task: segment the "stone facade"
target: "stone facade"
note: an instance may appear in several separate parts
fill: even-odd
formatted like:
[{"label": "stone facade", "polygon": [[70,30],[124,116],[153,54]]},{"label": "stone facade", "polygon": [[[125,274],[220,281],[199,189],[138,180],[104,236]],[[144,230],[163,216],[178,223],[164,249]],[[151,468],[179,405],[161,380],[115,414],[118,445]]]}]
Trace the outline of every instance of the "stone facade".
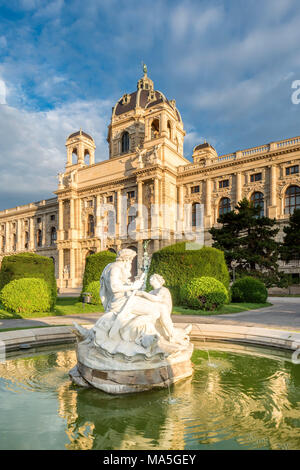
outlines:
[{"label": "stone facade", "polygon": [[[175,231],[182,222],[183,212],[179,209],[186,203],[202,203],[204,208],[204,243],[210,245],[211,241],[208,231],[211,226],[216,225],[219,213],[234,207],[243,197],[254,200],[266,215],[277,219],[282,228],[294,207],[300,207],[300,137],[293,138],[219,156],[214,148],[206,142],[193,148],[193,164],[183,156],[183,144],[185,133],[181,117],[174,100],[169,100],[160,92],[155,90],[153,83],[145,71],[137,86],[137,91],[122,96],[112,110],[112,115],[108,130],[109,159],[95,164],[95,144],[93,138],[81,130],[70,135],[66,141],[67,157],[65,172],[59,175],[59,183],[55,198],[0,212],[0,258],[10,254],[29,251],[54,258],[58,286],[61,290],[80,287],[87,255],[105,249],[118,250],[127,246],[137,250],[139,267],[143,252],[143,240],[150,240],[149,251],[153,252],[168,244],[175,242]],[[135,224],[134,236],[130,238],[125,230],[121,208],[126,200],[125,226]],[[286,271],[300,275],[300,262],[295,261],[281,267]],[[151,219],[143,216],[144,206],[151,212]],[[109,223],[109,211],[115,210],[115,219]],[[162,210],[163,204],[171,210]],[[115,232],[111,236],[111,223]],[[282,237],[282,229],[277,237]]]}]

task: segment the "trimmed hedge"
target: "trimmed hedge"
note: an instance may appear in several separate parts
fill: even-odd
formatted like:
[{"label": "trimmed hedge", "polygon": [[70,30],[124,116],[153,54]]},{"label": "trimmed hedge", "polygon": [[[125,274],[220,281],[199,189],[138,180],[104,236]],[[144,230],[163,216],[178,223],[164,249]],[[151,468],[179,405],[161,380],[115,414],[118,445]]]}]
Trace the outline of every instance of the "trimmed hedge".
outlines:
[{"label": "trimmed hedge", "polygon": [[22,279],[15,279],[4,286],[0,293],[0,300],[4,307],[11,312],[22,313],[45,312],[49,312],[51,305],[51,297],[48,285],[45,280],[37,278],[24,278]]},{"label": "trimmed hedge", "polygon": [[85,292],[92,293],[91,304],[96,305],[101,305],[100,292],[100,284],[99,280],[97,281],[93,281],[88,284],[87,289]]},{"label": "trimmed hedge", "polygon": [[201,277],[189,280],[186,284],[181,287],[180,292],[182,302],[187,306],[193,309],[199,309],[211,311],[216,310],[223,306],[228,300],[228,292],[223,283],[212,277]]},{"label": "trimmed hedge", "polygon": [[82,301],[82,294],[85,292],[89,292],[88,287],[91,282],[96,281],[99,283],[102,272],[106,265],[115,261],[116,257],[116,254],[109,251],[103,251],[93,254],[89,255],[86,259],[85,271],[84,272],[82,289],[80,297]]},{"label": "trimmed hedge", "polygon": [[[185,242],[181,242],[164,248],[156,252],[152,256],[148,277],[148,282],[151,275],[155,273],[162,275],[165,280],[165,285],[170,289],[172,296],[174,305],[181,305],[180,292],[180,287],[185,284],[191,279],[204,276],[208,277],[212,277],[222,282],[226,289],[229,290],[229,286],[230,278],[223,251],[210,247],[203,247],[197,250],[186,250]],[[149,288],[149,281],[147,285]]]},{"label": "trimmed hedge", "polygon": [[4,286],[11,282],[12,280],[26,278],[36,278],[43,279],[47,284],[49,289],[51,300],[50,311],[54,308],[57,296],[57,288],[54,264],[52,259],[32,253],[23,253],[15,255],[7,256],[3,257],[0,273],[0,290],[4,289]]},{"label": "trimmed hedge", "polygon": [[265,303],[267,299],[268,293],[266,288],[263,282],[250,276],[247,276],[237,280],[232,286],[232,301],[235,302]]}]

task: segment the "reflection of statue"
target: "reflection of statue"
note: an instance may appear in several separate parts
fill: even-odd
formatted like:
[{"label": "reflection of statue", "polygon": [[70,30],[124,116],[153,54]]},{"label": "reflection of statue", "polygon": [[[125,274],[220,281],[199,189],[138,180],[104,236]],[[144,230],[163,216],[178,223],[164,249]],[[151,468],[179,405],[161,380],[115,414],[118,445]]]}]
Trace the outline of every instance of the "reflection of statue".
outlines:
[{"label": "reflection of statue", "polygon": [[[130,282],[132,261],[136,254],[133,250],[123,249],[118,254],[116,261],[106,266],[102,273],[100,281],[100,297],[106,313],[99,319],[91,330],[87,330],[75,324],[78,334],[82,336],[78,346],[78,367],[82,376],[93,385],[105,391],[109,391],[113,393],[121,393],[137,390],[132,390],[130,379],[125,388],[118,385],[101,381],[101,387],[94,379],[87,380],[85,373],[87,368],[110,370],[113,375],[120,371],[111,381],[126,380],[121,373],[132,368],[136,370],[149,369],[150,365],[155,369],[168,366],[174,353],[178,363],[178,354],[183,355],[188,371],[179,371],[184,376],[192,375],[189,360],[193,349],[189,342],[188,334],[191,328],[174,328],[171,318],[172,306],[172,300],[169,290],[163,286],[164,280],[161,275],[153,274],[150,279],[153,290],[148,293],[141,290],[144,283],[145,273],[135,282]],[[145,390],[152,387],[141,384]],[[79,364],[84,364],[85,368],[81,370]],[[136,380],[146,380],[138,376]],[[155,381],[160,378],[156,375]],[[168,358],[167,364],[164,358]],[[122,375],[121,379],[118,374]]]}]

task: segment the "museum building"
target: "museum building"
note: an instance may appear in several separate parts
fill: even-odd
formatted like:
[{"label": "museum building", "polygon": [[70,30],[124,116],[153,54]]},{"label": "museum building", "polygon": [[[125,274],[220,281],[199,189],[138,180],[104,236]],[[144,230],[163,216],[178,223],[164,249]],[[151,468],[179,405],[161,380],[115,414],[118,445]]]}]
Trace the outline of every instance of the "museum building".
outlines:
[{"label": "museum building", "polygon": [[[150,240],[148,248],[150,254],[167,245],[178,241],[178,234],[183,226],[184,211],[179,209],[186,204],[191,204],[191,226],[195,225],[197,204],[203,204],[204,244],[211,245],[208,229],[217,225],[218,216],[230,210],[245,196],[261,208],[261,213],[276,219],[282,228],[291,213],[300,206],[300,136],[219,156],[214,148],[207,142],[197,145],[193,150],[192,163],[183,156],[184,128],[175,100],[168,100],[161,91],[156,91],[144,65],[144,74],[137,84],[137,90],[132,93],[123,95],[114,106],[108,130],[109,159],[95,163],[95,144],[92,136],[81,130],[73,133],[67,138],[65,171],[59,177],[58,187],[53,198],[0,211],[0,262],[4,256],[25,252],[32,252],[52,258],[55,265],[57,284],[61,291],[75,291],[81,286],[86,257],[90,254],[107,249],[115,251],[125,247],[133,248],[138,254],[137,260],[140,267],[143,254],[143,240]],[[280,267],[299,279],[300,267],[298,259]],[[131,232],[124,229],[124,200],[126,204],[126,228],[133,227]],[[114,208],[114,219],[109,216],[110,208]],[[114,224],[113,231],[109,226],[112,219]],[[145,217],[144,208],[149,209]],[[277,237],[282,237],[282,229]]]}]

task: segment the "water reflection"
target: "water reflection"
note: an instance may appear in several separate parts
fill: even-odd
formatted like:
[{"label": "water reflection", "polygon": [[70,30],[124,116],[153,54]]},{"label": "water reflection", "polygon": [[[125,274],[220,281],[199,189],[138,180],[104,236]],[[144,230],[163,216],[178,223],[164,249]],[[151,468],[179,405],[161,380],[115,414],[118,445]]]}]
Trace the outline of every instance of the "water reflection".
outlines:
[{"label": "water reflection", "polygon": [[236,449],[254,448],[277,449],[281,448],[300,449],[299,425],[300,421],[300,375],[299,366],[292,364],[281,353],[275,358],[269,351],[233,346],[231,350],[224,351],[224,345],[212,344],[209,364],[206,350],[196,349],[193,358],[195,371],[193,377],[171,387],[171,403],[166,389],[119,397],[111,396],[94,389],[82,389],[70,383],[67,372],[76,362],[75,352],[69,349],[57,351],[40,351],[30,356],[10,359],[0,366],[0,449],[7,448],[126,449]]}]

